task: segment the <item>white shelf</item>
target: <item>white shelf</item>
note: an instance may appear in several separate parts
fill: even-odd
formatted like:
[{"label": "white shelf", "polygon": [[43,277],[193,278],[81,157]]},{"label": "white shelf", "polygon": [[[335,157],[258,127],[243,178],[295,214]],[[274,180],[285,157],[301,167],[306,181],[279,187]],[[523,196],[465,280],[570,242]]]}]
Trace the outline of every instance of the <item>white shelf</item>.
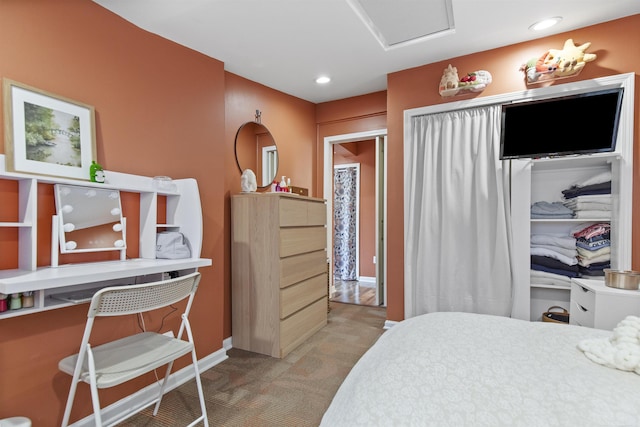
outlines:
[{"label": "white shelf", "polygon": [[[203,237],[201,205],[197,181],[190,178],[173,180],[174,188],[169,190],[156,188],[153,183],[153,178],[110,171],[106,171],[107,183],[102,183],[11,172],[5,171],[5,156],[0,154],[0,180],[18,180],[18,198],[10,203],[16,203],[17,221],[0,222],[0,228],[18,228],[18,269],[0,270],[0,293],[8,294],[35,291],[35,307],[0,312],[0,319],[63,307],[71,304],[55,301],[44,296],[74,287],[85,289],[87,285],[128,278],[137,283],[146,281],[144,276],[155,275],[171,271],[188,272],[213,264],[210,259],[200,258]],[[57,267],[37,265],[38,243],[47,240],[38,235],[38,205],[37,189],[39,184],[65,184],[88,187],[114,189],[124,192],[136,193],[140,195],[139,211],[140,215],[138,243],[139,251],[135,259],[61,265]],[[192,258],[171,260],[167,259],[156,259],[156,235],[159,228],[179,229],[189,241]],[[166,211],[162,217],[166,219],[166,224],[158,224],[158,197],[166,197]],[[130,239],[137,236],[126,236]]]},{"label": "white shelf", "polygon": [[139,258],[122,261],[109,261],[90,263],[68,264],[57,267],[46,267],[40,268],[35,271],[13,270],[0,270],[0,293],[6,294],[51,289],[66,286],[83,284],[165,272],[209,266],[213,264],[210,259],[195,258],[171,260],[167,259],[145,259]]}]

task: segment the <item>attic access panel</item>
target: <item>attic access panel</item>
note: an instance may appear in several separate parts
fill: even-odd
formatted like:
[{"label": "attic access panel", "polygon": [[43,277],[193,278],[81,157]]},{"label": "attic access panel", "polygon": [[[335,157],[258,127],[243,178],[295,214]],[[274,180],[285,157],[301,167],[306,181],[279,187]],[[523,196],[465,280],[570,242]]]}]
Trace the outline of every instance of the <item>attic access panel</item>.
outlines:
[{"label": "attic access panel", "polygon": [[420,41],[445,35],[454,32],[452,0],[346,0],[367,27],[386,50],[403,46]]}]

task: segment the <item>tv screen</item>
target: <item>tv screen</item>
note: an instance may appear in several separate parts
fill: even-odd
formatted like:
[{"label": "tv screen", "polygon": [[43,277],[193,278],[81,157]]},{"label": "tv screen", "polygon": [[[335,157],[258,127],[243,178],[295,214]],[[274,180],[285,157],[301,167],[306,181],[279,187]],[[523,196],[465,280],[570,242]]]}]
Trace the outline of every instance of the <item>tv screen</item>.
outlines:
[{"label": "tv screen", "polygon": [[610,152],[615,150],[623,93],[623,88],[615,88],[547,99],[502,105],[501,130],[500,159],[531,158]]}]

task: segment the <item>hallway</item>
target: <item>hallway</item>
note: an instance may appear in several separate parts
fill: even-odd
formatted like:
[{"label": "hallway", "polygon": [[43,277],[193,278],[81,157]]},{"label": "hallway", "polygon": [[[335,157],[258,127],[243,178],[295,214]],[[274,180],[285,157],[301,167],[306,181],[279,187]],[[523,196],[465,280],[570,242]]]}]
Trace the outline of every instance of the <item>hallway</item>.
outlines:
[{"label": "hallway", "polygon": [[376,282],[345,281],[341,280],[335,280],[334,283],[335,287],[335,291],[330,300],[334,302],[348,303],[357,305],[376,306]]}]

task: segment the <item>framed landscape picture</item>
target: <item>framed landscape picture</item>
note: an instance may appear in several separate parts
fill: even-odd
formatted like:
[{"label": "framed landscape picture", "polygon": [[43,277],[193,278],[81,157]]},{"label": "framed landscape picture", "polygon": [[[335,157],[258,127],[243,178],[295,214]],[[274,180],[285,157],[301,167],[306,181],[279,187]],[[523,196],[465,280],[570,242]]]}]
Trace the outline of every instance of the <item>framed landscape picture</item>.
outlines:
[{"label": "framed landscape picture", "polygon": [[95,116],[94,107],[45,92],[8,79],[3,79],[5,122],[5,148],[6,170],[78,179],[89,180],[91,163],[95,158]]}]

